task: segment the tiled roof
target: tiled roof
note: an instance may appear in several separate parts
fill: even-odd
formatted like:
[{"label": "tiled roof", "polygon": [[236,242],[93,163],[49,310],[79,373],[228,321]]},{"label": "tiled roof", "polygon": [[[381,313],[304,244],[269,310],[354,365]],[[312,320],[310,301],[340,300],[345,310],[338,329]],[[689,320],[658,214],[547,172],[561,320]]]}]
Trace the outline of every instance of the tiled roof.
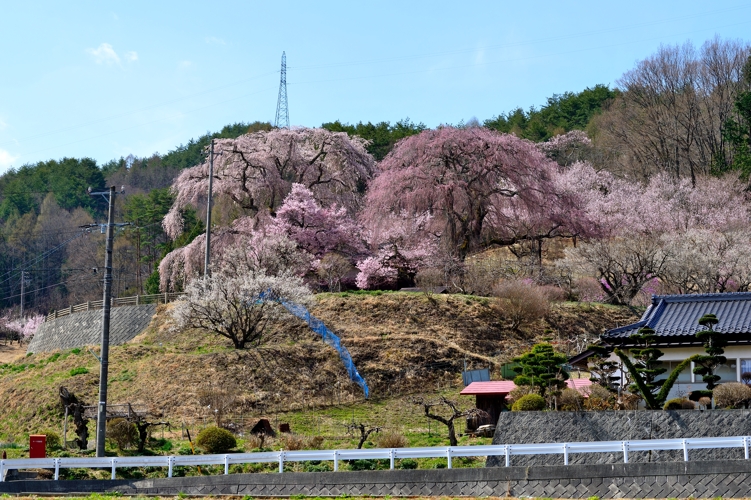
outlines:
[{"label": "tiled roof", "polygon": [[638,322],[622,327],[609,330],[601,336],[604,341],[612,340],[617,341],[628,337],[642,327],[647,326],[655,330],[657,337],[690,337],[702,328],[697,321],[705,314],[715,314],[720,322],[714,327],[715,331],[730,335],[751,334],[751,292],[737,293],[662,295],[653,295],[651,304]]},{"label": "tiled roof", "polygon": [[[473,382],[463,389],[459,395],[504,395],[509,393],[518,386],[512,381],[486,381],[484,382]],[[588,379],[581,378],[579,379],[570,379],[566,381],[568,387],[579,390],[584,387],[590,386],[593,383]]]}]

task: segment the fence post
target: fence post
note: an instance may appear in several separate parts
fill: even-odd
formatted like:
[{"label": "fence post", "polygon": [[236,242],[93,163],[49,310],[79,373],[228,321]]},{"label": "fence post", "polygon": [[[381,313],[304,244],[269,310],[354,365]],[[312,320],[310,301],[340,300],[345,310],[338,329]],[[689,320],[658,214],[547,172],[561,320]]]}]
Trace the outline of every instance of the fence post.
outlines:
[{"label": "fence post", "polygon": [[139,304],[139,295],[136,295],[136,304],[134,304],[138,306]]},{"label": "fence post", "polygon": [[225,454],[224,461],[225,470],[224,468],[224,474],[227,475],[229,474],[229,456]]},{"label": "fence post", "polygon": [[338,471],[338,456],[339,452],[338,450],[334,450],[334,472]]},{"label": "fence post", "polygon": [[284,451],[280,451],[279,454],[279,473],[283,473],[284,459],[284,455],[285,455]]},{"label": "fence post", "polygon": [[56,458],[54,461],[55,469],[54,475],[54,479],[55,481],[59,480],[60,458]]},{"label": "fence post", "polygon": [[393,470],[395,465],[395,449],[391,448],[389,453],[390,461],[390,469]]},{"label": "fence post", "polygon": [[688,454],[687,443],[686,439],[682,440],[684,456],[684,461],[689,461]]},{"label": "fence post", "polygon": [[628,443],[627,441],[623,441],[622,444],[622,448],[624,460],[624,463],[629,463],[628,450]]},{"label": "fence post", "polygon": [[749,458],[749,449],[748,436],[744,436],[743,439],[744,451],[745,455],[745,459],[748,460]]},{"label": "fence post", "polygon": [[0,458],[0,482],[4,482],[4,477],[5,469],[4,460],[1,460]]},{"label": "fence post", "polygon": [[73,305],[69,306],[69,314],[73,314],[73,306],[71,306]]},{"label": "fence post", "polygon": [[447,468],[450,469],[452,468],[452,449],[453,448],[449,447],[447,449]]},{"label": "fence post", "polygon": [[175,458],[174,456],[169,456],[168,459],[168,477],[171,478],[173,473],[173,466]]},{"label": "fence post", "polygon": [[569,465],[568,452],[568,443],[564,443],[563,446],[564,461],[564,465]]},{"label": "fence post", "polygon": [[505,466],[508,467],[510,466],[510,449],[509,445],[505,445]]},{"label": "fence post", "polygon": [[117,460],[116,458],[112,458],[111,461],[111,479],[114,480],[116,479],[116,464]]},{"label": "fence post", "polygon": [[167,304],[168,302],[168,292],[165,292],[164,295],[164,304]]}]

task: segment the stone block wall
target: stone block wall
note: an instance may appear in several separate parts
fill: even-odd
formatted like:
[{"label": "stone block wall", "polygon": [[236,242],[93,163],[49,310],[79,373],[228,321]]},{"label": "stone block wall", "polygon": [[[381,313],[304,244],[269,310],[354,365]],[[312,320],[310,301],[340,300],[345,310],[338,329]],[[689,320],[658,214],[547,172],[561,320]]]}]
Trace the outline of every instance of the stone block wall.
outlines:
[{"label": "stone block wall", "polygon": [[317,497],[365,496],[378,497],[486,497],[587,498],[595,496],[602,498],[735,498],[751,496],[751,460],[726,460],[713,462],[663,463],[650,464],[638,463],[603,465],[580,465],[549,467],[511,467],[475,469],[409,470],[349,472],[264,474],[238,474],[176,478],[167,479],[74,481],[16,481],[0,483],[0,493],[15,495],[83,495],[108,492],[134,496],[177,496],[181,494],[203,496],[225,495],[259,497],[289,497],[294,496]]},{"label": "stone block wall", "polygon": [[[689,438],[696,437],[751,436],[751,410],[707,410],[643,411],[568,412],[503,412],[499,418],[492,444],[551,443]],[[629,452],[629,462],[658,462],[683,461],[683,451],[670,451],[653,452]],[[715,450],[690,450],[690,460],[708,460],[741,459],[745,456],[741,449],[719,449]],[[595,454],[569,454],[569,464],[622,463],[623,457],[622,453],[612,454],[599,453]],[[512,456],[511,465],[558,465],[563,463],[563,455],[543,455],[539,456]],[[505,464],[505,457],[489,457],[487,465],[491,467]]]},{"label": "stone block wall", "polygon": [[[28,348],[28,352],[45,352],[101,344],[102,309],[71,314],[42,324],[37,331]],[[156,311],[156,304],[115,307],[111,309],[110,324],[110,345],[125,344],[143,331],[149,324]]]}]

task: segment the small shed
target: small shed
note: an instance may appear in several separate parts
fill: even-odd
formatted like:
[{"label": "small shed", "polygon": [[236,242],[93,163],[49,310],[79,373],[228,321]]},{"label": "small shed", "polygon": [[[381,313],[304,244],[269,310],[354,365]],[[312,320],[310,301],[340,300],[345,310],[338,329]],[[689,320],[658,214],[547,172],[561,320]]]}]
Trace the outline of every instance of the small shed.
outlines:
[{"label": "small shed", "polygon": [[[488,413],[492,419],[491,423],[495,424],[498,420],[500,413],[506,409],[506,399],[509,393],[517,387],[513,381],[478,381],[470,384],[461,391],[460,395],[476,395],[476,407]],[[577,379],[569,379],[566,381],[568,388],[575,389],[580,392],[585,388],[591,386],[592,382],[589,379],[583,378]]]},{"label": "small shed", "polygon": [[490,415],[491,425],[497,422],[501,412],[506,408],[505,400],[508,395],[516,386],[513,381],[477,381],[471,383],[460,392],[460,395],[476,395],[476,408],[484,411]]}]

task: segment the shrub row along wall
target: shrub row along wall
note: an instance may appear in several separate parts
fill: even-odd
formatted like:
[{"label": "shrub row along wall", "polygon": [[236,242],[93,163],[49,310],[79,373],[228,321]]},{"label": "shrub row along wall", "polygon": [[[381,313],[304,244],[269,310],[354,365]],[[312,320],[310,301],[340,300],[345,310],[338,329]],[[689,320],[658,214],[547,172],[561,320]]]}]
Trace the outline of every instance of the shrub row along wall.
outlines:
[{"label": "shrub row along wall", "polygon": [[261,497],[286,497],[297,495],[313,497],[366,496],[486,497],[493,496],[568,498],[585,498],[594,496],[608,498],[747,497],[751,492],[751,462],[743,460],[727,461],[647,464],[580,465],[551,467],[515,467],[503,468],[307,473],[263,474],[236,474],[165,479],[98,481],[17,481],[0,483],[0,493],[23,495],[39,494],[52,495],[116,492],[137,496],[222,495]]},{"label": "shrub row along wall", "polygon": [[[38,329],[28,347],[28,352],[44,352],[101,344],[102,309],[76,313],[43,323]],[[123,306],[111,309],[110,324],[110,345],[116,345],[126,343],[140,333],[147,327],[156,311],[156,303],[136,306]]]},{"label": "shrub row along wall", "polygon": [[[504,412],[500,416],[492,444],[550,443],[688,438],[695,437],[715,437],[751,435],[751,410],[706,410],[644,411],[562,412]],[[660,462],[683,461],[683,451],[629,452],[629,462]],[[594,454],[569,454],[569,464],[599,464],[624,462],[622,453],[598,453]],[[690,450],[689,460],[708,460],[741,459],[745,456],[742,449],[731,449],[709,450]],[[556,465],[564,463],[562,455],[542,455],[538,456],[512,456],[511,465]],[[505,457],[488,457],[487,467],[505,465]]]}]

